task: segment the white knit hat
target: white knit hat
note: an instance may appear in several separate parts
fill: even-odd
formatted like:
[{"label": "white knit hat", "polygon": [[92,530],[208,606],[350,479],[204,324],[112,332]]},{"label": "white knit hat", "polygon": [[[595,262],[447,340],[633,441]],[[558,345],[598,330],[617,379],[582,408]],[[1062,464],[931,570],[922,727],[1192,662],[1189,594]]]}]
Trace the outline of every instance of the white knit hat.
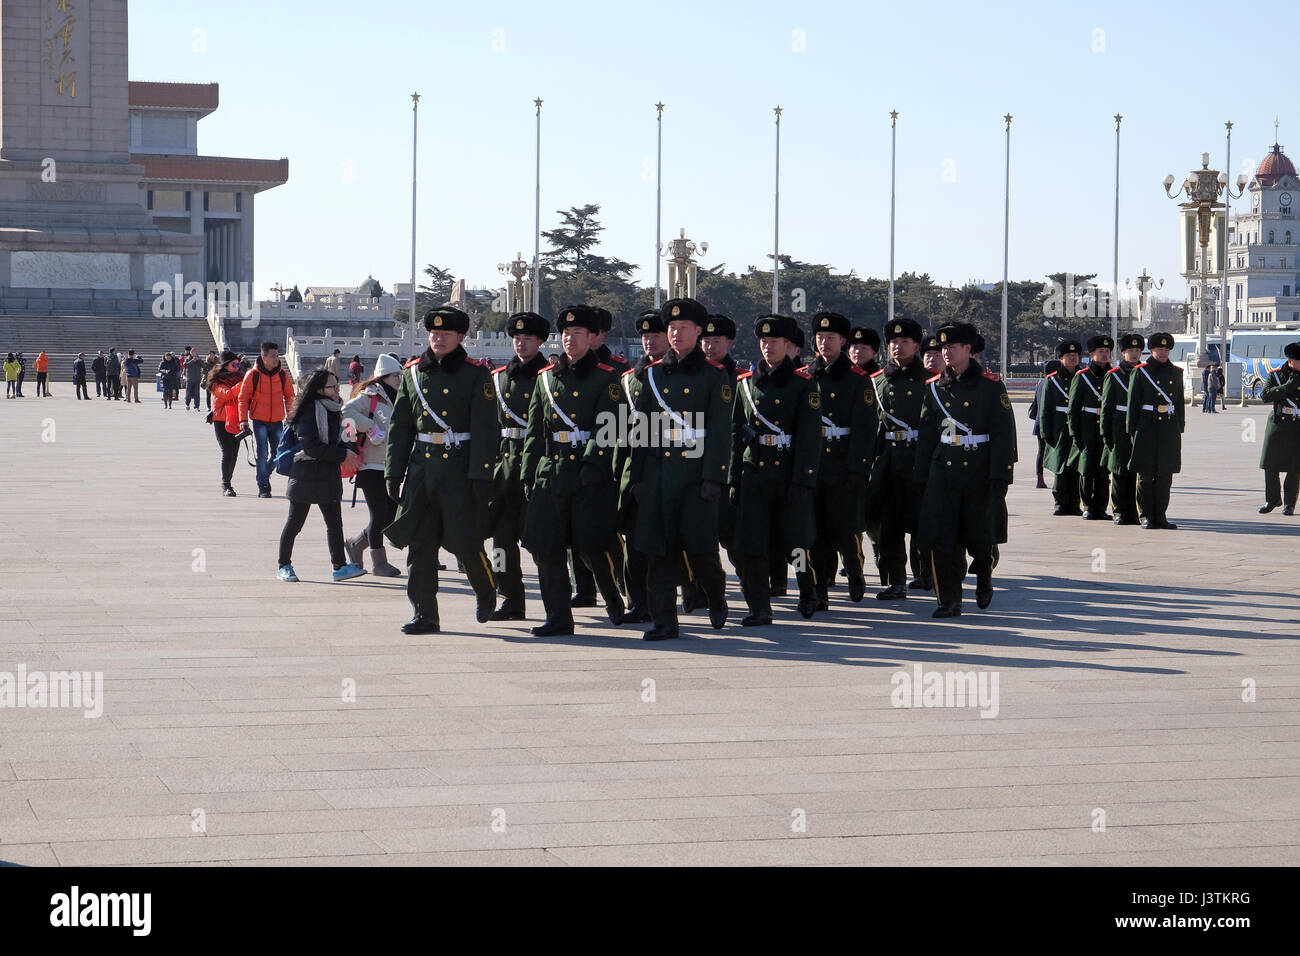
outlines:
[{"label": "white knit hat", "polygon": [[377,359],[373,374],[375,378],[380,378],[395,374],[400,374],[403,370],[402,364],[396,359],[386,353],[382,353]]}]

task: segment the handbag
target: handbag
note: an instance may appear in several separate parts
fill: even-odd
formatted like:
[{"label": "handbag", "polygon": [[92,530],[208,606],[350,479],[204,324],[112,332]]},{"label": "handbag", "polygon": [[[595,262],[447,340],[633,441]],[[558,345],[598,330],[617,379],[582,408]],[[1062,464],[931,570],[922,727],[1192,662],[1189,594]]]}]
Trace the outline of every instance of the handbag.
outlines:
[{"label": "handbag", "polygon": [[[341,479],[348,480],[354,479],[362,464],[361,457],[366,438],[368,433],[362,432],[357,434],[356,444],[349,443],[349,447],[357,456],[357,464],[349,466],[346,462],[340,465]],[[371,396],[368,418],[373,418],[378,402],[378,394]]]}]

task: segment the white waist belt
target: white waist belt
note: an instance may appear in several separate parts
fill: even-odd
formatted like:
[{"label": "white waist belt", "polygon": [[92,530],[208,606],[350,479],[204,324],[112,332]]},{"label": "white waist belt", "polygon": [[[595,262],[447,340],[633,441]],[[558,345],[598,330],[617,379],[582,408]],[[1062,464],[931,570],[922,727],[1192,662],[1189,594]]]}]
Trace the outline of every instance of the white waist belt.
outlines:
[{"label": "white waist belt", "polygon": [[458,446],[461,442],[468,441],[471,437],[471,433],[441,432],[423,432],[416,435],[416,440],[432,444]]},{"label": "white waist belt", "polygon": [[791,444],[791,435],[784,433],[777,435],[766,434],[757,436],[756,441],[758,445],[769,447],[788,448]]},{"label": "white waist belt", "polygon": [[696,439],[705,437],[706,433],[706,429],[690,429],[673,428],[661,430],[660,437],[670,441],[677,441],[692,442]]},{"label": "white waist belt", "polygon": [[1284,415],[1296,416],[1300,415],[1300,409],[1293,408],[1289,407],[1285,407],[1281,409],[1281,410]]},{"label": "white waist belt", "polygon": [[1068,406],[1055,406],[1056,410],[1064,413],[1068,413]]},{"label": "white waist belt", "polygon": [[551,433],[551,438],[556,441],[576,445],[589,440],[591,435],[591,431],[582,431],[575,430],[571,431],[556,431]]},{"label": "white waist belt", "polygon": [[1082,411],[1092,414],[1099,414],[1100,410],[1099,408],[1093,407],[1083,406]]},{"label": "white waist belt", "polygon": [[1174,405],[1155,405],[1155,406],[1147,404],[1142,406],[1142,410],[1156,411],[1158,413],[1167,413],[1174,410]]},{"label": "white waist belt", "polygon": [[835,426],[823,426],[822,430],[825,438],[830,439],[836,439],[846,437],[850,434],[850,428]]},{"label": "white waist belt", "polygon": [[1126,405],[1117,405],[1114,410],[1118,411],[1127,412],[1129,407]]},{"label": "white waist belt", "polygon": [[966,447],[973,447],[990,440],[990,436],[986,434],[974,435],[958,435],[954,436],[946,433],[940,435],[941,443]]},{"label": "white waist belt", "polygon": [[525,437],[525,429],[521,428],[501,428],[501,437],[509,439],[521,439]]},{"label": "white waist belt", "polygon": [[918,436],[918,431],[915,429],[887,431],[883,434],[885,439],[891,441],[914,441]]}]

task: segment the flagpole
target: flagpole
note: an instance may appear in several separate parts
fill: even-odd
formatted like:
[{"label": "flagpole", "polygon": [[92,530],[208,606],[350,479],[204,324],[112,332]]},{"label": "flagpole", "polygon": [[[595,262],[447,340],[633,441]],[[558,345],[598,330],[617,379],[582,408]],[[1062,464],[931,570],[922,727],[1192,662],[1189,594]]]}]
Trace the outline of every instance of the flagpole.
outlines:
[{"label": "flagpole", "polygon": [[656,167],[657,188],[656,193],[656,225],[654,306],[657,310],[661,304],[661,262],[662,256],[661,233],[662,182],[661,170],[662,148],[662,113],[665,105],[659,101],[656,105],[657,113],[658,137]]},{"label": "flagpole", "polygon": [[896,122],[899,111],[891,111],[891,183],[890,206],[890,262],[889,285],[888,320],[893,322],[895,311],[895,181],[896,159]]},{"label": "flagpole", "polygon": [[[1224,250],[1222,266],[1222,289],[1220,300],[1222,311],[1222,327],[1220,361],[1225,371],[1225,391],[1224,400],[1226,405],[1226,377],[1228,370],[1229,353],[1228,348],[1229,303],[1228,298],[1228,260],[1227,249],[1229,214],[1232,196],[1230,184],[1224,188],[1224,232],[1223,236]],[[1228,120],[1225,124],[1226,130],[1226,156],[1224,170],[1226,174],[1231,172],[1231,140],[1232,122]]]},{"label": "flagpole", "polygon": [[412,203],[411,281],[411,297],[408,324],[409,345],[407,359],[417,350],[416,338],[417,264],[417,145],[418,123],[418,104],[420,95],[414,91],[411,95],[413,103],[413,142]]},{"label": "flagpole", "polygon": [[1013,114],[1007,113],[1004,117],[1006,125],[1006,166],[1004,196],[1004,272],[1002,288],[1001,313],[1000,372],[1005,379],[1009,373],[1008,358],[1009,354],[1008,341],[1008,270],[1009,248],[1009,175],[1010,153],[1010,128]]},{"label": "flagpole", "polygon": [[774,262],[773,277],[772,310],[774,314],[779,314],[779,170],[780,148],[780,124],[782,108],[778,106],[773,109],[775,113],[776,133],[775,190],[774,197]]},{"label": "flagpole", "polygon": [[536,109],[536,165],[535,180],[536,184],[535,199],[535,247],[533,269],[532,311],[540,312],[540,113],[543,102],[540,98],[536,98],[534,102]]},{"label": "flagpole", "polygon": [[1119,236],[1120,182],[1120,126],[1122,119],[1122,114],[1115,114],[1116,148],[1114,239],[1114,252],[1113,267],[1114,283],[1111,298],[1111,337],[1113,342],[1118,342],[1118,258]]}]

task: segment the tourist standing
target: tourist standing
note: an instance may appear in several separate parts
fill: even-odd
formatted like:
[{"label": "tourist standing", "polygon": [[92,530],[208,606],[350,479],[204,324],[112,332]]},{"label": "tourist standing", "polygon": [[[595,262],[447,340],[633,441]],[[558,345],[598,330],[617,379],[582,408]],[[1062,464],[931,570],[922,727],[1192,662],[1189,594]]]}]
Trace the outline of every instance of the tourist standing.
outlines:
[{"label": "tourist standing", "polygon": [[355,538],[348,540],[345,545],[351,563],[360,566],[363,562],[363,552],[369,549],[372,572],[378,576],[399,577],[402,572],[387,561],[383,533],[395,516],[397,504],[388,494],[384,474],[387,450],[387,434],[402,373],[402,363],[385,354],[378,357],[372,377],[361,384],[358,394],[342,408],[343,420],[353,422],[357,432],[362,463],[355,477],[356,486],[363,493],[369,514],[368,526]]},{"label": "tourist standing", "polygon": [[16,383],[17,397],[24,397],[22,391],[22,385],[26,374],[27,364],[23,353],[21,351],[16,354],[16,359],[18,363],[18,371]]},{"label": "tourist standing", "polygon": [[237,461],[241,430],[239,410],[239,392],[242,381],[237,355],[228,349],[219,356],[219,362],[208,375],[207,386],[210,394],[215,396],[215,405],[210,416],[221,452],[221,477],[223,496],[236,497],[232,484],[234,468]]},{"label": "tourist standing", "polygon": [[345,560],[341,512],[342,486],[340,466],[357,466],[359,458],[343,443],[341,409],[337,377],[321,366],[309,373],[297,400],[288,412],[287,421],[301,450],[295,454],[287,488],[290,510],[280,538],[277,577],[295,583],[298,579],[292,565],[292,549],[312,504],[318,507],[326,524],[328,548],[333,566],[333,580],[337,582],[366,574],[364,569]]},{"label": "tourist standing", "polygon": [[103,350],[99,350],[96,358],[92,361],[91,368],[95,377],[96,385],[96,397],[100,397],[109,398],[109,392],[107,384],[105,356]]},{"label": "tourist standing", "polygon": [[37,397],[43,396],[49,397],[48,380],[49,360],[46,352],[41,351],[35,361],[34,366],[37,377]]},{"label": "tourist standing", "polygon": [[139,392],[140,367],[143,357],[138,357],[133,349],[129,349],[127,356],[123,362],[123,374],[126,386],[126,401],[131,403],[133,394],[135,403],[140,403]]},{"label": "tourist standing", "polygon": [[205,364],[193,349],[189,349],[183,365],[184,378],[186,387],[185,396],[185,409],[189,411],[192,401],[194,410],[199,410],[199,392],[202,384],[205,368]]},{"label": "tourist standing", "polygon": [[[1267,423],[1260,464],[1265,473],[1266,504],[1258,510],[1262,514],[1269,513],[1280,505],[1284,506],[1284,515],[1294,515],[1300,485],[1300,341],[1285,346],[1286,363],[1270,373],[1263,394],[1264,400],[1273,402],[1273,412]],[[1281,472],[1286,472],[1285,484],[1281,479]]]},{"label": "tourist standing", "polygon": [[283,423],[287,419],[295,397],[293,381],[281,364],[276,342],[268,341],[262,343],[259,357],[254,367],[248,370],[240,389],[239,404],[241,421],[251,424],[257,448],[256,474],[260,498],[272,498],[270,483],[273,458],[278,446]]},{"label": "tourist standing", "polygon": [[170,351],[165,354],[158,368],[162,376],[163,396],[164,408],[170,409],[176,396],[181,372],[181,363]]},{"label": "tourist standing", "polygon": [[4,369],[6,384],[6,399],[17,397],[17,383],[20,367],[14,353],[10,351],[4,364]]},{"label": "tourist standing", "polygon": [[[111,390],[111,400],[120,400],[123,386],[121,375],[122,371],[122,365],[117,351],[114,346],[109,352],[106,362],[106,373],[107,377],[106,388]],[[107,389],[104,396],[109,397]]]},{"label": "tourist standing", "polygon": [[86,374],[85,353],[83,352],[78,354],[73,364],[73,381],[77,399],[91,400],[88,392]]},{"label": "tourist standing", "polygon": [[325,365],[326,369],[337,378],[341,378],[341,361],[340,356],[341,350],[336,348],[331,355],[326,360]]}]

